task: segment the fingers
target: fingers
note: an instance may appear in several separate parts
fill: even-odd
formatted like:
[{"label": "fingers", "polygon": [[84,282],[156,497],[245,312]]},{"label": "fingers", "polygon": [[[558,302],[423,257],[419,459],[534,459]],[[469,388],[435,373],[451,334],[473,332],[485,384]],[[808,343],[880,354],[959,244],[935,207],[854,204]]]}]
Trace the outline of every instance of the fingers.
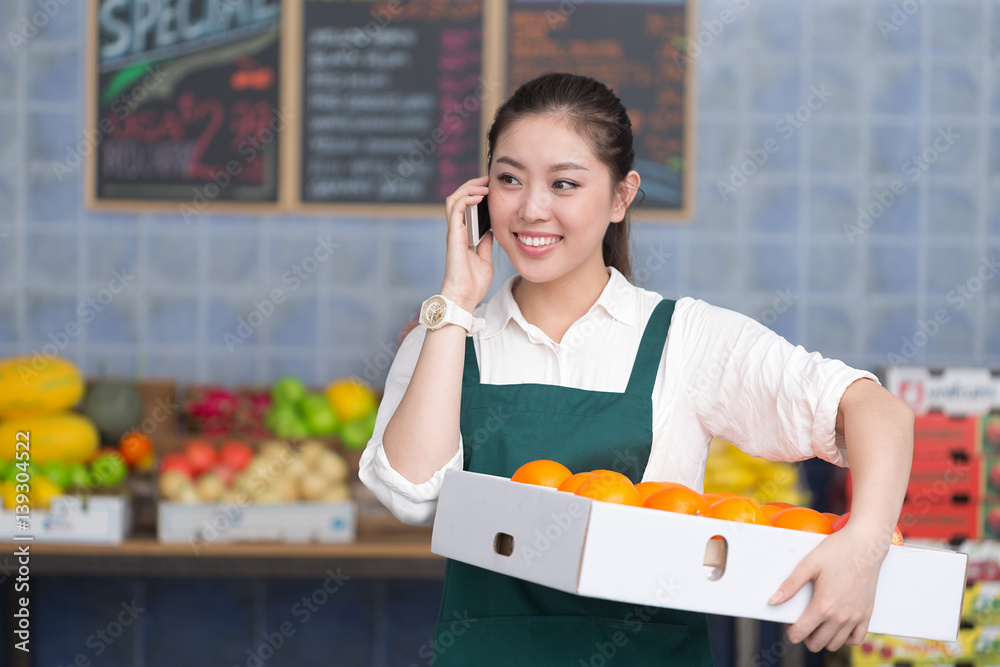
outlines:
[{"label": "fingers", "polygon": [[[470,180],[464,183],[446,198],[446,218],[449,223],[461,222],[464,218],[464,212],[467,207],[480,201],[488,192],[488,176],[482,176]],[[449,227],[454,226],[450,223]]]},{"label": "fingers", "polygon": [[807,583],[815,578],[818,574],[818,570],[809,557],[806,557],[795,569],[792,573],[779,587],[769,600],[769,604],[777,605],[793,597]]}]

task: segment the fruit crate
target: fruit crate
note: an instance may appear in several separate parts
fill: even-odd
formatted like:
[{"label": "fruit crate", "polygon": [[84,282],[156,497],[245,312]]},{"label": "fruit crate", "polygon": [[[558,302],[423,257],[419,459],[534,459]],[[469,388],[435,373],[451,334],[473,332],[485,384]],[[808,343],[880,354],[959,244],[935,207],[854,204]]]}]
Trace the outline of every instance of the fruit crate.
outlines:
[{"label": "fruit crate", "polygon": [[[207,438],[178,435],[164,441],[160,475],[158,479],[157,534],[161,542],[186,542],[199,549],[214,543],[268,541],[291,542],[349,542],[357,539],[358,507],[351,489],[356,480],[360,453],[346,451],[334,441],[309,440],[300,443],[271,439],[248,442],[227,438]],[[229,455],[239,460],[227,463],[227,447]]]},{"label": "fruit crate", "polygon": [[53,498],[48,510],[32,510],[28,518],[29,522],[26,530],[14,530],[18,516],[11,510],[0,510],[0,538],[9,544],[17,537],[31,536],[34,543],[120,545],[131,532],[132,524],[131,506],[128,497],[120,495],[93,495],[86,497],[63,495]]}]

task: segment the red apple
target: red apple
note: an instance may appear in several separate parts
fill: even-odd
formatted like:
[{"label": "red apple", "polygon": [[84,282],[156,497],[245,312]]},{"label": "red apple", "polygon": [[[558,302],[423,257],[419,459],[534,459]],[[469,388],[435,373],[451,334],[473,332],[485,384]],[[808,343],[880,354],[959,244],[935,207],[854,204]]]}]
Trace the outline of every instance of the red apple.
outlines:
[{"label": "red apple", "polygon": [[218,462],[218,456],[213,446],[209,442],[198,440],[190,440],[185,447],[184,454],[193,469],[195,475],[199,475],[211,468]]},{"label": "red apple", "polygon": [[1000,448],[1000,415],[994,415],[987,417],[985,432],[986,440],[995,448]]},{"label": "red apple", "polygon": [[211,468],[208,472],[213,473],[220,478],[226,487],[231,487],[236,473],[234,469],[222,463],[220,463]]},{"label": "red apple", "polygon": [[160,473],[162,474],[169,470],[176,470],[183,473],[192,479],[195,475],[194,471],[189,461],[183,454],[177,453],[173,453],[165,456],[162,460],[160,466]]},{"label": "red apple", "polygon": [[993,536],[1000,534],[1000,507],[991,507],[987,514],[987,527]]},{"label": "red apple", "polygon": [[235,472],[240,472],[248,465],[253,458],[254,454],[253,450],[246,444],[240,441],[233,441],[224,442],[220,449],[219,458],[221,463]]}]

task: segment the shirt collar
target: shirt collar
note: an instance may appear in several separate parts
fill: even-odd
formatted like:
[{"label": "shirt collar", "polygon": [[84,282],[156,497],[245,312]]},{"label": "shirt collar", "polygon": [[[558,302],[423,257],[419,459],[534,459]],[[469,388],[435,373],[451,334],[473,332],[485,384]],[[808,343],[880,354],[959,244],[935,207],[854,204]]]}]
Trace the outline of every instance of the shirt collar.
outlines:
[{"label": "shirt collar", "polygon": [[[606,267],[609,273],[609,280],[598,299],[585,316],[586,317],[597,308],[601,308],[616,320],[628,326],[636,326],[638,318],[638,288],[633,285],[614,267]],[[527,325],[512,294],[513,285],[520,276],[514,275],[505,282],[495,296],[488,302],[484,313],[485,325],[480,334],[480,339],[488,339],[500,334],[506,327],[511,319],[515,319],[524,329]]]}]

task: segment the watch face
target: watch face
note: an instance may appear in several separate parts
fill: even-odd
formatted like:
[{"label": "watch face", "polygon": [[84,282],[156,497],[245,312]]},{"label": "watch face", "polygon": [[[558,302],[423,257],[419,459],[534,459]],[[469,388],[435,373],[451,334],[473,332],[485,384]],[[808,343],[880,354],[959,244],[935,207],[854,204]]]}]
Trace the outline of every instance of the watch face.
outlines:
[{"label": "watch face", "polygon": [[433,297],[427,301],[424,311],[424,324],[430,327],[434,327],[440,324],[445,316],[447,307],[443,298],[439,297]]}]

